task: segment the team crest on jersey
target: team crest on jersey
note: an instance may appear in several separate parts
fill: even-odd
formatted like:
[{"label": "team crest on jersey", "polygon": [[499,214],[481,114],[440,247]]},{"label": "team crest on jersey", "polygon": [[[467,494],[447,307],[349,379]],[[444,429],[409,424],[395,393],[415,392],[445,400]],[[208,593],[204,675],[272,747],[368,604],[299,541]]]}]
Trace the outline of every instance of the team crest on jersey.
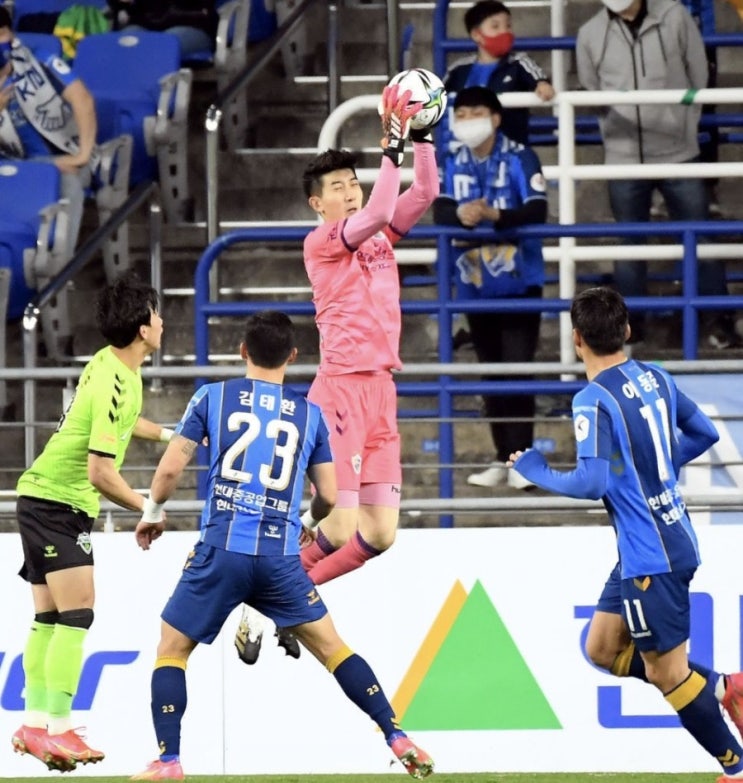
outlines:
[{"label": "team crest on jersey", "polygon": [[538,192],[546,192],[546,182],[542,173],[538,172],[534,173],[530,179],[530,185],[532,189]]},{"label": "team crest on jersey", "polygon": [[357,475],[359,475],[361,471],[362,463],[362,458],[360,454],[356,454],[351,457],[351,464],[352,468]]},{"label": "team crest on jersey", "polygon": [[588,418],[582,414],[577,416],[574,423],[576,441],[581,442],[589,438],[590,422]]},{"label": "team crest on jersey", "polygon": [[90,555],[92,551],[92,542],[89,533],[80,533],[77,538],[76,545],[80,547],[86,555]]}]

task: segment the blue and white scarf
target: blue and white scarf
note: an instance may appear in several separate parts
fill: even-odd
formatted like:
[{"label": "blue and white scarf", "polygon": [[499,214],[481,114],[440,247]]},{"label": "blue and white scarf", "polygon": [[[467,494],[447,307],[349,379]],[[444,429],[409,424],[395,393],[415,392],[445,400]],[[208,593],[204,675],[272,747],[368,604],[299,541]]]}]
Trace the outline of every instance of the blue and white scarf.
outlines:
[{"label": "blue and white scarf", "polygon": [[[32,127],[54,147],[63,153],[74,155],[79,153],[79,135],[70,105],[59,94],[50,80],[45,68],[19,40],[14,39],[10,59],[12,64],[14,95],[22,112]],[[0,153],[15,158],[25,158],[25,152],[7,107],[0,115]],[[54,66],[62,69],[69,67],[61,60]]]}]

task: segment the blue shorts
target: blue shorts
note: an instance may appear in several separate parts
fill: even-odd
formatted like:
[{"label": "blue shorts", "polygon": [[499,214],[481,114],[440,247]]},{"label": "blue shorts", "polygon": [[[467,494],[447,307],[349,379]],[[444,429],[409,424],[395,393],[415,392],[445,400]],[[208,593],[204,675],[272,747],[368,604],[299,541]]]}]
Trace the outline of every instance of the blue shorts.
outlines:
[{"label": "blue shorts", "polygon": [[247,603],[270,618],[279,627],[289,627],[321,619],[328,612],[314,585],[301,566],[299,555],[282,557],[248,555],[213,547],[199,541],[188,557],[181,577],[161,616],[164,621],[194,641],[209,644],[216,638],[230,613],[242,603]]},{"label": "blue shorts", "polygon": [[617,614],[623,614],[636,647],[642,651],[667,652],[689,639],[690,631],[690,607],[689,588],[696,569],[635,578],[621,579],[618,563],[609,576],[597,604],[597,610]]}]

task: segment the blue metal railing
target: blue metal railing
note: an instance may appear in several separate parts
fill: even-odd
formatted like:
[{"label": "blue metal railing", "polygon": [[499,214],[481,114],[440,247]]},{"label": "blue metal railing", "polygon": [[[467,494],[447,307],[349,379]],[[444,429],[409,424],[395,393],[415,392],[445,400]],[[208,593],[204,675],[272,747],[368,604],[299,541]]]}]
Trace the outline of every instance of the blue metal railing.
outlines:
[{"label": "blue metal railing", "polygon": [[[543,225],[526,227],[510,233],[509,237],[557,238],[561,237],[592,238],[645,236],[680,237],[684,248],[681,276],[683,295],[628,298],[628,308],[653,312],[681,310],[683,323],[682,344],[684,359],[693,359],[697,356],[698,312],[709,310],[727,310],[743,308],[743,296],[698,296],[697,236],[743,235],[743,221],[717,221],[694,223],[627,224]],[[453,315],[464,312],[532,312],[559,313],[569,309],[570,301],[561,299],[509,299],[480,301],[452,300],[451,295],[453,257],[462,248],[452,248],[452,239],[493,241],[495,233],[484,229],[469,231],[438,226],[416,226],[407,236],[414,240],[435,240],[437,245],[436,298],[429,300],[402,300],[401,305],[404,314],[436,314],[438,324],[438,362],[450,363],[454,357],[451,336]],[[195,270],[195,344],[196,364],[208,374],[209,350],[209,318],[214,317],[244,317],[258,310],[278,307],[291,315],[314,315],[314,307],[310,301],[281,302],[262,300],[231,302],[210,301],[209,272],[214,262],[227,248],[240,243],[280,241],[301,243],[311,227],[264,227],[239,230],[223,234],[205,249]],[[436,380],[419,382],[401,381],[396,385],[400,396],[436,397],[436,404],[427,414],[438,418],[439,462],[439,498],[452,498],[454,486],[454,443],[453,420],[459,416],[452,405],[455,396],[487,394],[573,394],[583,385],[584,381],[544,380],[477,381],[456,379],[449,375],[440,375]],[[452,517],[441,517],[441,526],[452,526]],[[420,415],[420,410],[413,414],[400,411],[401,417]],[[307,385],[293,384],[300,391],[306,391]]]}]

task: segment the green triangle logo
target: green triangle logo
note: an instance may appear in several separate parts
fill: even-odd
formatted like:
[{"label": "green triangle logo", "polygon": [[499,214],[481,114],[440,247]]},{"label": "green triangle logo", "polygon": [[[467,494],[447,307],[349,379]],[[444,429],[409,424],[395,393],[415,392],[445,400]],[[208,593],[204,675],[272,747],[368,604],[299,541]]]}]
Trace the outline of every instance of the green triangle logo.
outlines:
[{"label": "green triangle logo", "polygon": [[406,702],[406,708],[398,711],[397,717],[409,730],[478,730],[561,729],[561,725],[483,586],[478,579],[468,596],[459,582],[454,588],[392,703]]}]

